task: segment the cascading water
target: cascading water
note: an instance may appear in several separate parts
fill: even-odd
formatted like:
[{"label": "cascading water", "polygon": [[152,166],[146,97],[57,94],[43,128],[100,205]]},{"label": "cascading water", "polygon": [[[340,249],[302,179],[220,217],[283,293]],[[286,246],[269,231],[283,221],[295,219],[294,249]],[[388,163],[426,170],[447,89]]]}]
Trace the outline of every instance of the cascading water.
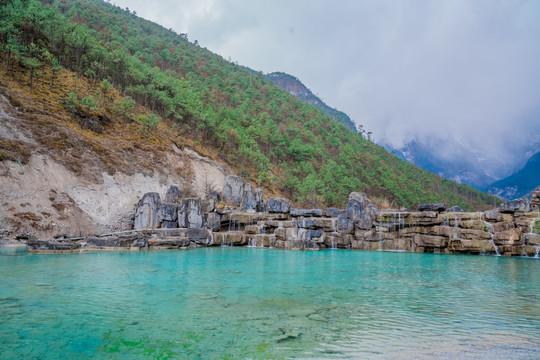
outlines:
[{"label": "cascading water", "polygon": [[501,256],[498,246],[495,244],[494,239],[493,227],[492,224],[491,224],[486,221],[484,221],[485,224],[488,232],[490,235],[490,242],[493,246],[495,250],[496,254],[496,256]]}]

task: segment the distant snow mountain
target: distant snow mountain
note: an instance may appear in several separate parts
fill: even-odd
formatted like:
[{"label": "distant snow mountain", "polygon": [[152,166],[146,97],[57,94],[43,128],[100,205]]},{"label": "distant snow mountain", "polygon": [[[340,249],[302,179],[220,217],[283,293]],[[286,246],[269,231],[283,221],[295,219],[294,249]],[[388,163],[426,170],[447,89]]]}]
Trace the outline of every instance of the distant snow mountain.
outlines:
[{"label": "distant snow mountain", "polygon": [[265,76],[266,80],[271,81],[283,90],[288,92],[302,101],[309,104],[317,107],[330,116],[342,123],[353,132],[357,132],[356,125],[350,118],[348,115],[340,111],[329,106],[314,94],[297,78],[291,75],[281,72],[273,72]]},{"label": "distant snow mountain", "polygon": [[529,158],[529,159],[524,167],[515,173],[503,179],[499,180],[488,186],[485,189],[488,193],[496,195],[504,199],[509,200],[521,197],[526,195],[540,185],[540,151]]}]

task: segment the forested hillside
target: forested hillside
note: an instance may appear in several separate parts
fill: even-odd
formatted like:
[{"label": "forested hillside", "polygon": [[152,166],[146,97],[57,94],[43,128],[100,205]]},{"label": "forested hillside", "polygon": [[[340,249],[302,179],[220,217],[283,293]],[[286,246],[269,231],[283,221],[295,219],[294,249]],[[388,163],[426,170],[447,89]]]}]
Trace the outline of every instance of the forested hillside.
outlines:
[{"label": "forested hillside", "polygon": [[265,75],[265,79],[269,80],[276,84],[280,88],[290,93],[299,99],[318,108],[335,119],[339,121],[347,127],[353,132],[357,131],[355,123],[350,118],[348,115],[336,109],[332,108],[325,103],[318,97],[313,94],[298,78],[288,74],[280,72],[274,72],[269,74]]},{"label": "forested hillside", "polygon": [[[8,0],[0,3],[0,52],[5,88],[10,80],[24,86],[34,99],[59,98],[55,104],[69,113],[72,121],[97,139],[107,136],[113,128],[139,128],[144,136],[130,138],[132,149],[160,143],[153,138],[170,139],[179,144],[188,141],[227,163],[246,179],[272,192],[281,194],[302,205],[342,206],[351,191],[364,191],[373,199],[387,199],[392,206],[410,206],[422,202],[445,202],[468,209],[492,207],[496,198],[444,179],[401,160],[350,130],[317,108],[302,102],[265,79],[263,74],[255,74],[189,41],[188,34],[179,34],[136,16],[134,12],[97,0],[42,0]],[[0,159],[6,159],[14,150],[0,143]],[[84,92],[77,77],[93,85],[94,93]],[[114,87],[120,95],[111,96]],[[68,74],[72,81],[65,80]]]}]

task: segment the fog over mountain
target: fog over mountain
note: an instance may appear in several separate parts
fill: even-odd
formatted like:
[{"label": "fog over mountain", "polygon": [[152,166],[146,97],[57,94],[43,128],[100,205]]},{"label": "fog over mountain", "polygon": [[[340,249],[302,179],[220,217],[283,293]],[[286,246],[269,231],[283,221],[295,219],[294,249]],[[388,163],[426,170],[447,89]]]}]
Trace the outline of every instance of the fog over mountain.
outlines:
[{"label": "fog over mountain", "polygon": [[345,112],[372,133],[377,142],[398,149],[413,141],[425,144],[436,158],[453,158],[466,155],[471,166],[481,167],[487,175],[495,179],[504,177],[523,166],[529,156],[540,150],[540,37],[540,1],[459,0],[453,1],[374,1],[270,0],[260,1],[238,0],[164,0],[157,2],[137,0],[115,0],[116,5],[134,10],[141,16],[188,35],[191,41],[198,40],[200,45],[241,64],[265,72],[281,71],[294,75],[329,105]]}]

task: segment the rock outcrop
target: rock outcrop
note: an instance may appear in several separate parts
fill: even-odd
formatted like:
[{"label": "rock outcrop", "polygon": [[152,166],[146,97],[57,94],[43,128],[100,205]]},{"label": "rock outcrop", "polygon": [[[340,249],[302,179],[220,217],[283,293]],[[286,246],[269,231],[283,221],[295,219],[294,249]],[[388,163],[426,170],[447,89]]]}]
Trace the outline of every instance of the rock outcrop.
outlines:
[{"label": "rock outcrop", "polygon": [[[171,187],[165,196],[166,202],[162,204],[158,193],[146,193],[138,203],[134,220],[134,230],[121,234],[89,238],[72,242],[26,240],[29,248],[35,251],[68,252],[97,249],[120,249],[185,248],[207,246],[236,246],[269,247],[294,250],[315,250],[329,248],[369,250],[393,250],[435,253],[500,254],[510,256],[540,256],[540,213],[528,211],[537,205],[540,191],[535,192],[531,201],[521,199],[505,203],[500,208],[484,212],[466,213],[456,206],[446,210],[446,204],[424,204],[417,206],[420,211],[394,210],[381,210],[370,202],[364,193],[351,193],[345,210],[333,208],[325,209],[292,209],[287,199],[272,196],[265,204],[261,189],[255,189],[238,177],[231,176],[227,180],[221,198],[230,205],[218,207],[220,196],[216,193],[209,193],[202,202],[200,198],[183,198],[179,207],[178,188]],[[256,208],[268,211],[255,212]]]}]

